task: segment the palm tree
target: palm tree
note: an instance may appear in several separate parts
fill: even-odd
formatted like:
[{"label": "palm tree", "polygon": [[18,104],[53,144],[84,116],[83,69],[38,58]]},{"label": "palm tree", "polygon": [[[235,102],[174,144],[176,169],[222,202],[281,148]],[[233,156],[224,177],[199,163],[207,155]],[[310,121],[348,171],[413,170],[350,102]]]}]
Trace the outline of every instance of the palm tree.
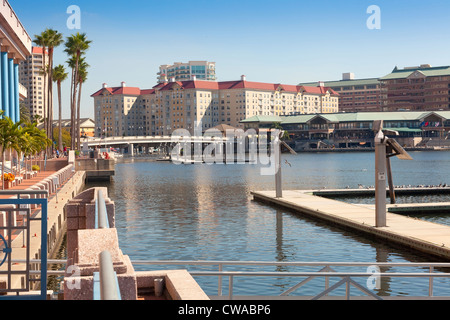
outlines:
[{"label": "palm tree", "polygon": [[87,40],[86,34],[77,33],[77,34],[69,36],[65,44],[65,51],[69,56],[75,58],[75,64],[72,70],[72,78],[71,117],[72,139],[72,146],[75,146],[75,116],[76,102],[77,84],[79,77],[79,61],[82,55],[88,50],[90,45],[92,41]]},{"label": "palm tree", "polygon": [[81,132],[80,128],[81,122],[81,97],[82,87],[83,83],[87,80],[87,74],[88,76],[87,68],[90,66],[83,60],[83,61],[79,63],[78,82],[79,87],[78,91],[79,97],[78,95],[77,108],[77,126],[76,124],[77,132],[77,143],[78,149],[81,149],[81,136],[80,132]]},{"label": "palm tree", "polygon": [[48,137],[51,138],[53,137],[53,62],[54,48],[57,47],[63,43],[63,35],[57,31],[52,29],[46,29],[44,32],[47,40],[48,54],[49,58],[48,71],[48,103],[47,107],[48,117],[49,120],[47,126]]},{"label": "palm tree", "polygon": [[26,155],[31,157],[31,155],[35,155],[44,150],[52,143],[51,140],[47,136],[45,131],[38,128],[37,126],[37,122],[29,122],[24,125],[23,131],[24,139],[22,139],[22,151]]},{"label": "palm tree", "polygon": [[63,65],[59,65],[54,68],[53,73],[53,81],[57,83],[58,94],[59,110],[58,130],[59,134],[58,141],[58,148],[61,152],[63,150],[62,135],[62,110],[61,89],[61,83],[67,79],[68,75],[69,74],[65,72],[65,69]]},{"label": "palm tree", "polygon": [[27,122],[31,121],[31,116],[29,108],[24,104],[24,103],[20,102],[20,120],[23,122]]},{"label": "palm tree", "polygon": [[2,182],[2,191],[5,187],[4,175],[5,171],[5,152],[11,148],[16,146],[21,133],[19,128],[21,128],[22,124],[21,122],[15,123],[8,117],[3,117],[0,121],[0,142],[1,152],[2,174],[1,178]]}]

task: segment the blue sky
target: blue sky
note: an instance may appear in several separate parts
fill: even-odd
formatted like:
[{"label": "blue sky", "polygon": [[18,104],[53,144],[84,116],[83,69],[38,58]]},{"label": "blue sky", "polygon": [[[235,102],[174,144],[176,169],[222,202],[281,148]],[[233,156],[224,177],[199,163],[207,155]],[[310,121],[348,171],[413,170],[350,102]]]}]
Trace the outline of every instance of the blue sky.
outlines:
[{"label": "blue sky", "polygon": [[[339,80],[344,72],[354,72],[357,78],[385,76],[396,66],[400,68],[428,63],[434,66],[450,65],[450,1],[444,0],[417,1],[413,0],[333,0],[312,1],[290,0],[273,1],[261,0],[156,1],[52,0],[31,1],[27,0],[10,0],[11,5],[32,38],[48,27],[56,29],[66,37],[77,31],[84,33],[93,41],[91,48],[87,53],[87,60],[90,65],[88,81],[85,85],[82,110],[82,117],[94,117],[92,95],[105,81],[110,86],[118,86],[122,80],[129,86],[149,88],[155,85],[159,65],[192,60],[206,60],[216,62],[218,81],[238,80],[243,73],[251,81],[293,84],[316,81]],[[69,16],[66,12],[69,5],[78,5],[81,10],[81,30],[69,30],[66,23]],[[369,30],[365,23],[370,16],[366,11],[370,5],[377,5],[381,11],[381,30]],[[66,62],[62,47],[56,50],[55,64]],[[68,117],[69,87],[68,81],[63,93],[66,104],[64,117]]]}]

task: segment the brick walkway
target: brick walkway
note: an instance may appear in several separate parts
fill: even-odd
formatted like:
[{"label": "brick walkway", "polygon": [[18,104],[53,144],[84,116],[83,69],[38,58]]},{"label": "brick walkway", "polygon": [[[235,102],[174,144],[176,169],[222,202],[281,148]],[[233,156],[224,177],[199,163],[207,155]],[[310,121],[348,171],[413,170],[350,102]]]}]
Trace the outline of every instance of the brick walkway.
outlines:
[{"label": "brick walkway", "polygon": [[[25,190],[41,182],[56,173],[58,171],[42,171],[37,173],[34,177],[26,179],[24,178],[21,183],[7,189],[5,187],[4,191]],[[16,198],[16,196],[12,195],[0,195],[0,199]],[[35,216],[36,214],[40,212],[40,208],[36,208],[31,210],[31,216]],[[61,181],[61,184],[57,187],[58,191],[61,189],[68,180],[67,178],[66,181]],[[55,159],[49,161],[60,161],[65,163],[61,165],[67,164],[67,159]],[[22,220],[19,216],[17,221],[16,219],[16,223],[19,227],[23,222]],[[56,196],[56,193],[49,193],[48,200],[50,200]],[[16,238],[20,232],[15,231],[12,235],[12,239]],[[0,191],[2,191],[2,186],[0,180]],[[9,237],[4,237],[7,239]]]},{"label": "brick walkway", "polygon": [[[21,183],[8,189],[4,189],[5,191],[10,190],[24,190],[30,188],[30,187],[35,185],[50,176],[57,172],[55,171],[43,171],[38,173],[35,177],[28,179],[23,179]],[[10,198],[11,196],[0,195],[0,198]],[[0,191],[1,189],[1,180],[0,182]]]}]

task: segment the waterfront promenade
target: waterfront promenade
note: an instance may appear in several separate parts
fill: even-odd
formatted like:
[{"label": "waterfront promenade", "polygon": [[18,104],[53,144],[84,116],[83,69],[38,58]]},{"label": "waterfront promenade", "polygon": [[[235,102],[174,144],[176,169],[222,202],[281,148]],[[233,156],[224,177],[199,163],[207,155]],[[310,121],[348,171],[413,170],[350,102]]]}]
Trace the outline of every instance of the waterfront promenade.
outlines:
[{"label": "waterfront promenade", "polygon": [[299,213],[323,220],[338,226],[354,231],[361,232],[371,237],[375,237],[391,243],[395,243],[423,253],[431,255],[444,260],[450,259],[450,226],[442,225],[388,212],[386,213],[387,223],[387,227],[375,227],[375,210],[373,206],[364,206],[346,203],[313,195],[311,192],[299,190],[288,190],[283,192],[283,197],[279,198],[276,197],[275,191],[264,191],[252,192],[254,200],[289,209]]},{"label": "waterfront promenade", "polygon": [[[67,159],[63,160],[53,160],[59,162],[56,166],[51,166],[52,170],[38,172],[35,176],[28,179],[24,179],[21,183],[7,190],[10,191],[22,191],[42,188],[42,182],[60,172],[59,183],[50,188],[50,184],[44,185],[44,190],[48,190],[47,221],[47,240],[48,246],[46,255],[50,257],[59,250],[61,242],[65,232],[66,219],[64,213],[64,207],[66,203],[80,192],[84,185],[84,171],[73,172],[72,167],[67,163]],[[37,219],[30,222],[30,241],[28,246],[24,246],[24,240],[23,235],[16,232],[12,236],[12,259],[16,261],[22,261],[26,260],[28,251],[30,259],[35,259],[39,260],[41,257],[41,236],[42,238],[41,224]],[[22,276],[12,277],[11,288],[20,288],[23,284]],[[41,213],[40,208],[31,207],[31,217],[40,218]],[[24,263],[14,263],[11,270],[24,270]],[[15,224],[19,225],[23,222],[20,216],[16,214]],[[5,195],[0,195],[1,199],[16,198],[18,196]],[[6,264],[0,268],[0,270],[6,270]],[[0,289],[2,280],[0,275]],[[62,167],[58,170],[53,168]]]}]

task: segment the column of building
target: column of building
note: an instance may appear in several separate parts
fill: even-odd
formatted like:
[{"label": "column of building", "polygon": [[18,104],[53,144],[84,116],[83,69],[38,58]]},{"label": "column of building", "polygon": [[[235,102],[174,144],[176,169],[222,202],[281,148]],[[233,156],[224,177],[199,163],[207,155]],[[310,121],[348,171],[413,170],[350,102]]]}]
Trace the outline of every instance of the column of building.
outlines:
[{"label": "column of building", "polygon": [[16,123],[20,121],[20,114],[19,91],[19,64],[15,62],[15,58],[8,53],[8,48],[6,47],[2,49],[0,56],[0,84],[1,88],[0,93],[1,110],[3,111],[3,116],[9,118]]}]

